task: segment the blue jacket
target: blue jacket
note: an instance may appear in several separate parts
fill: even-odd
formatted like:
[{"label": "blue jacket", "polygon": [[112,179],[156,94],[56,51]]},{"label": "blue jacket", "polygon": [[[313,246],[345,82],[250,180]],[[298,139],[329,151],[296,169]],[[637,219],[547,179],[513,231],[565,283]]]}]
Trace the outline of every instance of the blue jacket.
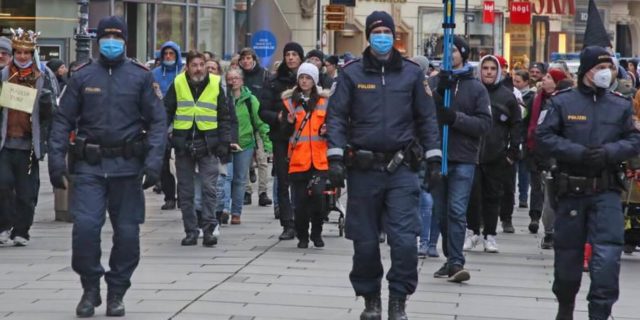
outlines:
[{"label": "blue jacket", "polygon": [[[153,69],[153,75],[156,81],[160,86],[163,97],[165,96],[169,87],[173,82],[176,76],[182,71],[183,67],[181,52],[179,45],[171,41],[167,41],[161,46],[160,51],[160,57],[161,65]],[[176,53],[176,63],[172,66],[165,66],[163,62],[164,57],[163,53],[166,48],[172,48]]]},{"label": "blue jacket", "polygon": [[77,130],[77,136],[87,138],[88,142],[105,146],[119,146],[139,136],[145,131],[149,150],[144,161],[138,158],[125,159],[121,157],[111,158],[103,158],[99,165],[90,165],[84,161],[77,161],[73,169],[74,173],[93,174],[103,176],[126,176],[139,175],[144,168],[155,171],[159,175],[162,164],[166,141],[167,123],[165,110],[154,88],[153,75],[142,64],[126,59],[109,64],[103,60],[86,64],[74,72],[61,99],[59,111],[54,115],[50,138],[49,167],[50,172],[61,172],[65,167],[65,156],[67,152],[70,131]]},{"label": "blue jacket", "polygon": [[355,60],[344,67],[338,79],[334,94],[330,97],[326,120],[328,144],[328,156],[342,156],[347,143],[356,148],[386,153],[395,152],[406,147],[413,139],[418,138],[428,158],[441,156],[439,134],[434,102],[426,93],[423,83],[425,76],[418,65],[404,58],[394,49],[390,60],[383,64],[373,56],[367,47],[361,59]]},{"label": "blue jacket", "polygon": [[536,131],[536,140],[539,150],[544,154],[556,158],[560,170],[574,175],[585,176],[597,175],[582,159],[584,152],[590,147],[602,147],[606,150],[608,166],[613,168],[623,161],[638,155],[640,151],[640,133],[634,124],[632,106],[632,101],[617,94],[607,91],[595,92],[591,89],[581,85],[579,88],[567,89],[558,93],[548,101],[541,115]]}]

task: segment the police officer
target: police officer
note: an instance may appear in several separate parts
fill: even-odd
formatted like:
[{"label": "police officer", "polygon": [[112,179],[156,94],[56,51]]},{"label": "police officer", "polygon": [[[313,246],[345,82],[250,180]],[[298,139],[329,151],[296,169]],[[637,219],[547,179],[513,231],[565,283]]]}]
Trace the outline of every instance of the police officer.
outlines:
[{"label": "police officer", "polygon": [[[154,91],[154,77],[145,66],[126,57],[127,27],[121,17],[111,16],[102,19],[99,23],[97,33],[100,55],[99,61],[90,61],[78,67],[69,81],[58,112],[54,116],[50,141],[49,172],[52,185],[56,188],[66,188],[64,180],[68,173],[65,163],[70,131],[77,131],[77,138],[68,153],[75,158],[69,168],[74,174],[71,196],[70,211],[74,219],[72,242],[72,268],[79,274],[84,291],[76,310],[77,317],[88,317],[94,315],[94,308],[101,304],[100,278],[104,275],[108,287],[106,316],[123,316],[125,311],[122,299],[131,284],[130,279],[139,261],[139,225],[144,222],[145,208],[143,190],[153,186],[159,179],[165,145],[166,126],[166,115],[158,94]],[[111,270],[105,273],[101,263],[100,233],[105,220],[105,210],[109,210],[109,216],[114,232],[112,249],[109,264]]]},{"label": "police officer", "polygon": [[375,11],[366,18],[366,34],[370,45],[363,53],[363,57],[346,65],[338,80],[335,92],[329,102],[327,120],[329,175],[332,184],[338,186],[344,185],[345,163],[348,170],[348,214],[346,218],[346,236],[353,241],[354,250],[353,263],[350,279],[356,295],[365,297],[365,308],[360,319],[381,319],[381,281],[383,273],[378,238],[382,223],[391,248],[392,265],[386,276],[389,282],[389,319],[407,319],[405,308],[406,297],[415,291],[418,279],[417,268],[417,238],[421,228],[418,206],[420,190],[416,165],[417,160],[426,158],[430,173],[427,177],[437,178],[440,171],[441,153],[439,146],[439,134],[433,100],[427,96],[423,86],[424,75],[418,65],[404,58],[393,46],[395,35],[395,25],[391,15],[382,11]]},{"label": "police officer", "polygon": [[583,249],[587,238],[594,248],[590,267],[591,284],[588,296],[589,320],[608,320],[613,305],[619,296],[619,284],[620,258],[623,246],[624,222],[620,199],[621,183],[618,178],[618,169],[621,162],[640,153],[640,133],[634,126],[631,101],[608,90],[611,84],[614,66],[611,55],[602,47],[588,46],[581,52],[577,88],[565,90],[550,99],[547,103],[547,110],[543,111],[536,133],[536,140],[541,151],[557,159],[558,170],[555,174],[553,186],[557,197],[554,242],[555,255],[553,291],[559,303],[558,320],[573,319],[573,311],[582,276]]}]

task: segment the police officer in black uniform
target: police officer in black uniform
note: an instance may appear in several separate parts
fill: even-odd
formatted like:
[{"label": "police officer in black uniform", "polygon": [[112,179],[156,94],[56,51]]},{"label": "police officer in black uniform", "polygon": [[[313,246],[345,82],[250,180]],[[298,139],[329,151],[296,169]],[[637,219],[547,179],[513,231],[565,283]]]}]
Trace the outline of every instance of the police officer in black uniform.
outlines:
[{"label": "police officer in black uniform", "polygon": [[[71,193],[70,211],[74,219],[72,242],[72,269],[79,274],[84,292],[76,310],[77,317],[88,317],[94,315],[94,308],[101,304],[100,279],[104,274],[107,285],[107,316],[123,316],[125,311],[122,299],[131,284],[130,279],[139,261],[139,225],[144,222],[145,210],[143,188],[152,187],[159,179],[166,140],[166,114],[158,94],[159,87],[154,82],[153,76],[145,66],[126,57],[127,27],[121,17],[109,16],[99,22],[97,36],[101,57],[96,61],[89,61],[75,70],[61,101],[59,110],[54,117],[50,141],[49,172],[52,185],[57,188],[66,188],[65,179],[68,175],[65,159],[67,152],[74,161],[68,166],[73,174]],[[100,232],[105,221],[105,210],[108,210],[114,233],[108,273],[101,266]],[[69,136],[72,131],[78,132],[74,144],[69,147]]]},{"label": "police officer in black uniform", "polygon": [[353,241],[354,250],[353,263],[350,279],[357,296],[365,296],[365,309],[359,319],[381,319],[381,280],[383,275],[378,238],[379,231],[383,226],[391,248],[391,267],[386,275],[389,285],[389,319],[407,319],[405,308],[406,297],[415,291],[418,279],[417,266],[417,240],[421,227],[418,209],[420,189],[416,162],[426,158],[430,174],[425,175],[435,181],[440,175],[441,154],[439,140],[439,132],[433,100],[427,96],[423,85],[424,75],[418,65],[404,58],[393,47],[395,27],[392,17],[384,11],[376,11],[366,18],[366,33],[370,46],[364,51],[362,60],[356,60],[346,65],[338,80],[334,95],[330,98],[326,123],[328,139],[329,176],[332,184],[338,186],[344,185],[345,163],[348,170],[348,204],[346,220],[346,236]]},{"label": "police officer in black uniform", "polygon": [[622,183],[619,178],[620,162],[640,154],[640,134],[634,125],[632,117],[632,101],[609,91],[615,66],[609,52],[602,47],[588,46],[581,52],[577,88],[561,91],[547,102],[547,109],[543,111],[536,133],[536,140],[542,152],[557,159],[558,171],[554,173],[554,181],[552,185],[557,196],[554,241],[555,258],[553,291],[559,303],[557,320],[573,319],[575,297],[579,290],[582,276],[584,245],[587,240],[592,244],[593,252],[590,268],[591,283],[588,297],[589,320],[604,320],[609,318],[612,307],[619,295],[620,258],[624,241],[624,221],[620,198]]}]

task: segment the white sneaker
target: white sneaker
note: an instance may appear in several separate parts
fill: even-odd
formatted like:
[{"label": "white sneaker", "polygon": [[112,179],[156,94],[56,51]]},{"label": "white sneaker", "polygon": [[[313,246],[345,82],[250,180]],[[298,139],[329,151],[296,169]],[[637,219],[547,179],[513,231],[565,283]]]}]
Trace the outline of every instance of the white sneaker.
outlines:
[{"label": "white sneaker", "polygon": [[197,237],[202,238],[203,238],[203,231],[200,227],[198,230],[199,232],[199,236]]},{"label": "white sneaker", "polygon": [[10,231],[2,231],[4,232],[0,232],[0,246],[12,246],[14,245],[14,241],[11,239],[10,238]]},{"label": "white sneaker", "polygon": [[475,235],[472,230],[467,230],[466,232],[464,246],[463,245],[463,250],[467,251],[473,249],[478,245],[480,241],[480,237],[479,235]]},{"label": "white sneaker", "polygon": [[15,236],[13,240],[14,246],[23,247],[28,245],[29,244],[29,240],[20,236]]},{"label": "white sneaker", "polygon": [[490,253],[497,253],[499,252],[497,243],[495,237],[496,236],[488,235],[487,234],[487,238],[484,241],[484,251]]},{"label": "white sneaker", "polygon": [[221,232],[220,231],[220,226],[221,225],[217,224],[212,234],[217,237],[220,236]]}]

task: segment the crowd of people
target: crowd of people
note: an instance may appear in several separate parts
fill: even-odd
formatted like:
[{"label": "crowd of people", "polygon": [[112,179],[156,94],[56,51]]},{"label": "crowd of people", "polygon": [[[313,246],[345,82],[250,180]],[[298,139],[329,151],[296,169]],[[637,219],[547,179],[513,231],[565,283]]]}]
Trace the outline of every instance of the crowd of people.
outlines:
[{"label": "crowd of people", "polygon": [[[0,65],[3,81],[37,89],[38,94],[31,112],[3,107],[0,152],[0,245],[28,246],[39,188],[38,163],[49,151],[49,171],[53,188],[66,189],[71,176],[71,211],[74,218],[72,268],[80,275],[84,293],[76,310],[78,316],[91,316],[101,301],[99,279],[104,275],[108,284],[107,315],[124,315],[123,298],[139,260],[139,224],[144,221],[144,189],[154,187],[165,195],[162,210],[180,209],[185,233],[180,245],[214,247],[221,238],[220,224],[241,225],[243,206],[251,205],[256,181],[259,206],[271,206],[282,227],[279,240],[298,239],[297,248],[324,247],[322,232],[328,211],[327,191],[348,186],[346,236],[353,241],[354,257],[350,279],[356,294],[366,299],[361,319],[381,319],[380,287],[383,273],[379,245],[386,240],[391,248],[391,267],[389,271],[389,319],[407,319],[404,302],[417,287],[417,258],[439,257],[438,238],[447,261],[433,276],[457,283],[470,280],[463,252],[481,247],[488,253],[499,253],[498,224],[506,234],[516,232],[511,219],[516,206],[529,209],[529,233],[544,232],[541,249],[555,249],[555,278],[553,289],[559,302],[558,319],[571,319],[583,267],[591,272],[590,319],[606,319],[617,296],[620,252],[633,253],[639,243],[638,192],[639,168],[640,138],[637,114],[640,110],[640,75],[635,61],[619,61],[603,46],[588,46],[582,51],[579,72],[573,75],[563,63],[535,62],[527,69],[510,69],[507,61],[499,55],[484,55],[475,69],[469,62],[470,46],[463,37],[455,36],[452,45],[452,70],[437,70],[424,55],[406,59],[392,46],[396,27],[389,13],[376,11],[366,18],[366,34],[370,45],[359,58],[339,66],[339,57],[311,49],[306,55],[301,45],[292,41],[283,46],[282,59],[271,71],[263,68],[253,48],[243,48],[226,68],[212,52],[184,51],[173,41],[164,42],[152,71],[124,55],[128,35],[122,18],[108,16],[98,24],[99,60],[78,62],[70,70],[60,59],[41,64],[35,55],[37,34],[18,30],[12,39],[0,38]],[[100,233],[107,209],[115,232],[109,272],[100,265]],[[445,159],[441,150],[441,129],[448,128],[448,151]],[[626,174],[629,187],[619,177]]]}]

